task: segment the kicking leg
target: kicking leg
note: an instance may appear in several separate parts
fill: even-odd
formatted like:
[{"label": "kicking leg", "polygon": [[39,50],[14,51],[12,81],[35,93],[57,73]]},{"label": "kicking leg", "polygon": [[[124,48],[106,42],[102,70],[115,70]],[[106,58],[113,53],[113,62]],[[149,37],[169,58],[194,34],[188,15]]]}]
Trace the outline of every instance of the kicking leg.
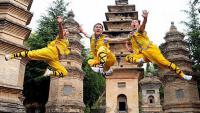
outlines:
[{"label": "kicking leg", "polygon": [[170,64],[168,66],[169,69],[173,71],[178,75],[186,80],[191,80],[192,78],[193,77],[185,74],[184,74],[182,70],[180,70],[180,68],[173,63],[170,62]]},{"label": "kicking leg", "polygon": [[28,56],[28,52],[30,51],[22,51],[22,52],[11,54],[6,54],[5,57],[6,62],[7,61],[11,59],[20,58],[24,58]]},{"label": "kicking leg", "polygon": [[180,70],[180,68],[173,63],[172,63],[165,58],[162,54],[160,50],[157,46],[152,46],[152,47],[144,51],[142,51],[143,55],[147,58],[152,62],[157,64],[161,67],[166,68],[168,68],[173,71],[182,78],[186,79],[187,80],[191,80],[192,78],[193,77],[185,74],[184,74],[182,70]]},{"label": "kicking leg", "polygon": [[187,75],[183,73],[183,72],[178,66],[173,63],[169,61],[160,53],[161,54],[156,54],[156,56],[154,58],[156,62],[153,63],[155,63],[161,66],[161,67],[168,68],[173,71],[182,78],[184,78],[186,80],[191,80],[192,78],[192,76]]},{"label": "kicking leg", "polygon": [[58,59],[58,57],[56,48],[48,49],[50,48],[43,48],[41,49],[29,51],[25,51],[13,54],[7,54],[5,55],[5,59],[8,60],[16,58],[23,58],[27,57],[33,60],[40,60],[49,61],[53,60]]},{"label": "kicking leg", "polygon": [[61,65],[59,61],[51,61],[47,63],[55,70],[52,71],[48,69],[46,71],[44,74],[44,76],[60,77],[64,77],[68,75],[68,73],[64,66]]}]

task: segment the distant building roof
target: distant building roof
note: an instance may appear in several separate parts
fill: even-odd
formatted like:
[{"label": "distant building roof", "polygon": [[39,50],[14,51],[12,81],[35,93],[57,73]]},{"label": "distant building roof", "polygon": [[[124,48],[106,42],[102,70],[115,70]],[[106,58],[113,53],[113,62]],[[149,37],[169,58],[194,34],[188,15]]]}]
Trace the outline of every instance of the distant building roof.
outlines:
[{"label": "distant building roof", "polygon": [[150,73],[148,73],[148,75],[139,81],[139,84],[143,85],[144,84],[161,84],[161,81],[155,76],[154,76]]}]

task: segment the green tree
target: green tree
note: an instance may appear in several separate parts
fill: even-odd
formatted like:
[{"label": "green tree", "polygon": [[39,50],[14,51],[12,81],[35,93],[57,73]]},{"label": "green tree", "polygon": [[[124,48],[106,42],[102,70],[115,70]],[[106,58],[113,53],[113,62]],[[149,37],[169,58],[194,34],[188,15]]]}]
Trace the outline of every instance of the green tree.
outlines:
[{"label": "green tree", "polygon": [[189,44],[189,51],[191,52],[191,56],[190,56],[193,62],[194,62],[193,66],[193,70],[196,71],[200,71],[200,43],[199,45],[200,41],[200,27],[199,14],[197,6],[200,4],[199,0],[190,0],[188,6],[189,4],[189,10],[184,10],[184,11],[187,15],[188,16],[187,21],[184,21],[182,22],[186,25],[187,29],[186,31],[188,38],[187,40]]},{"label": "green tree", "polygon": [[[183,22],[185,25],[187,29],[186,31],[188,38],[187,40],[189,44],[190,57],[193,62],[193,68],[192,66],[193,71],[199,72],[200,70],[200,43],[199,45],[200,41],[200,22],[199,17],[200,9],[198,5],[200,4],[200,1],[198,0],[190,0],[188,4],[189,8],[189,10],[184,10],[184,11],[187,15],[188,17],[186,21],[183,21]],[[197,84],[199,92],[200,94],[200,79],[197,79]]]},{"label": "green tree", "polygon": [[87,56],[86,57],[88,49],[87,51],[85,48],[82,52],[82,54],[84,57],[85,58],[82,65],[82,68],[85,73],[84,81],[83,85],[84,89],[83,94],[84,92],[84,102],[87,107],[85,112],[88,111],[90,111],[92,106],[93,106],[105,89],[105,79],[100,74],[93,72],[87,62],[88,62],[89,59],[91,59],[91,55]]},{"label": "green tree", "polygon": [[[24,104],[25,106],[33,103],[37,103],[41,108],[40,109],[41,112],[45,112],[45,105],[48,99],[49,87],[50,81],[50,77],[44,77],[42,76],[44,72],[48,65],[48,64],[42,61],[34,61],[34,60],[29,62],[26,66],[25,76],[24,81],[24,87],[23,94],[25,97]],[[39,49],[44,47],[57,36],[58,32],[58,27],[56,19],[57,19],[57,16],[62,16],[64,21],[67,19],[67,12],[66,8],[69,4],[63,1],[65,0],[55,0],[50,6],[47,11],[47,15],[42,15],[38,22],[40,24],[34,34],[33,32],[26,42],[26,46],[27,46],[31,49],[29,50]],[[31,111],[26,111],[29,112]]]},{"label": "green tree", "polygon": [[152,73],[153,76],[158,76],[158,66],[155,64],[148,62],[144,71],[144,75],[145,77],[148,73]]},{"label": "green tree", "polygon": [[38,49],[47,46],[48,42],[52,41],[56,37],[58,33],[57,16],[61,16],[63,19],[63,21],[67,20],[67,16],[68,12],[66,9],[66,7],[70,4],[65,2],[64,0],[54,0],[52,4],[48,9],[47,15],[42,15],[38,22],[39,24],[37,29],[35,33],[31,34],[30,39],[29,37],[27,41],[27,45],[31,50],[34,49]]}]

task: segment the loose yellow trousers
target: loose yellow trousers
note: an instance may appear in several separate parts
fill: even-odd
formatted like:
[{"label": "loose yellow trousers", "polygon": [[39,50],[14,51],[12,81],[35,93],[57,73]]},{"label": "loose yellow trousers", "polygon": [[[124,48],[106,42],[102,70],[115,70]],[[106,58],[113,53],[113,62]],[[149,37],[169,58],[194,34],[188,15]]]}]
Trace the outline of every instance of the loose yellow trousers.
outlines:
[{"label": "loose yellow trousers", "polygon": [[95,58],[88,60],[88,64],[92,67],[96,65],[99,65],[100,63],[100,58],[99,53],[103,53],[101,52],[105,53],[107,58],[106,59],[105,65],[104,68],[105,71],[109,70],[111,66],[113,66],[116,60],[116,58],[114,54],[107,48],[104,46],[102,46],[98,49],[97,54],[96,56],[92,56]]},{"label": "loose yellow trousers", "polygon": [[[179,76],[183,77],[184,73],[181,71],[179,67],[178,67],[174,64],[167,60],[162,54],[160,50],[157,46],[152,44],[148,49],[144,50],[140,53],[136,54],[130,54],[125,57],[125,60],[128,62],[134,63],[138,63],[140,58],[143,58],[145,62],[152,62],[158,65],[162,68],[170,68],[171,70],[176,72]],[[130,61],[130,59],[131,57],[132,58],[131,60],[133,61]]]},{"label": "loose yellow trousers", "polygon": [[63,74],[63,76],[67,76],[68,74],[68,73],[64,66],[62,66],[62,65],[59,61],[59,57],[57,48],[55,47],[46,47],[41,49],[29,51],[28,53],[28,57],[33,60],[41,60],[45,61],[56,71]]}]

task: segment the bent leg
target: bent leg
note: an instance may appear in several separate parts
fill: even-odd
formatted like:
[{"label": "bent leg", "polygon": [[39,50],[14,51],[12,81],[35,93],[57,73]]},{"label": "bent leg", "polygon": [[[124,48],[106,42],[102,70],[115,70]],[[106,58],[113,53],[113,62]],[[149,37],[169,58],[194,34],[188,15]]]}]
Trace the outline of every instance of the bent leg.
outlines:
[{"label": "bent leg", "polygon": [[102,46],[98,49],[97,54],[98,59],[99,57],[100,64],[103,68],[106,62],[107,62],[108,52],[111,52],[104,46]]},{"label": "bent leg", "polygon": [[141,63],[142,59],[144,62],[149,62],[149,60],[145,58],[143,54],[130,54],[125,57],[125,61],[131,63],[137,63],[135,64]]},{"label": "bent leg", "polygon": [[90,66],[91,67],[97,67],[95,66],[99,65],[100,62],[97,57],[92,58],[94,59],[90,59],[89,58],[88,63]]},{"label": "bent leg", "polygon": [[55,70],[49,75],[51,76],[64,77],[68,75],[68,72],[65,68],[59,61],[55,60],[54,62],[54,60],[47,63]]},{"label": "bent leg", "polygon": [[114,65],[116,61],[116,58],[114,54],[110,51],[108,54],[108,55],[105,65],[104,70],[107,71],[111,68],[110,67]]}]

